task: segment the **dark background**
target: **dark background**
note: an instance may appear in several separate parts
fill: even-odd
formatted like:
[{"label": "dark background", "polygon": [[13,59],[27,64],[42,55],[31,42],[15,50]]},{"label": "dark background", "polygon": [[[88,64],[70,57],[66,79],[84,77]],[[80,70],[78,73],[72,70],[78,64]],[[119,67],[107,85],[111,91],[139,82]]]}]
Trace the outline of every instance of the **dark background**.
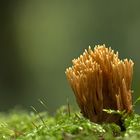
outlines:
[{"label": "dark background", "polygon": [[[15,0],[1,0],[0,3],[0,111],[6,111],[17,105],[20,105],[29,110],[31,105],[42,111],[43,107],[39,104],[38,99],[43,100],[47,105],[49,112],[53,112],[60,106],[66,103],[68,97],[71,105],[76,105],[74,95],[67,82],[65,75],[65,69],[71,65],[71,60],[79,56],[89,45],[93,47],[97,44],[105,44],[112,47],[114,49],[119,52],[121,58],[131,58],[135,63],[134,69],[133,92],[134,100],[139,96],[140,86],[139,87],[140,79],[139,75],[140,67],[140,54],[139,56],[140,48],[140,0],[123,0],[125,1],[117,0],[68,0]],[[136,110],[140,112],[138,104]]]}]

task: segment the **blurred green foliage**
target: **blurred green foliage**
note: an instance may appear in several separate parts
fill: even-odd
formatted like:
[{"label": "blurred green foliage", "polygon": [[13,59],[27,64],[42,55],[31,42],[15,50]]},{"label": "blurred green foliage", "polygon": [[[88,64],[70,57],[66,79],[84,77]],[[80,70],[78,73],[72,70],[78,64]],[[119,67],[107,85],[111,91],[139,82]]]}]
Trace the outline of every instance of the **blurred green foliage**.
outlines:
[{"label": "blurred green foliage", "polygon": [[71,66],[71,60],[76,57],[78,57],[90,44],[93,48],[95,44],[102,44],[104,43],[119,52],[121,58],[131,58],[135,62],[134,71],[133,90],[134,88],[134,98],[138,97],[140,89],[139,84],[140,80],[139,75],[140,64],[139,62],[140,58],[139,54],[140,50],[140,43],[139,39],[140,33],[140,17],[139,15],[140,11],[139,4],[140,6],[140,1],[136,0],[132,1],[129,0],[125,1],[114,1],[108,0],[104,1],[96,0],[70,0],[72,1],[64,0],[57,1],[49,0],[19,0],[21,1],[13,0],[2,0],[0,6],[0,15],[1,19],[0,26],[0,66],[1,64],[0,73],[0,110],[6,110],[18,104],[22,105],[24,107],[28,108],[32,105],[36,106],[36,108],[42,109],[39,105],[37,101],[39,98],[44,99],[47,101],[48,110],[52,112],[61,105],[66,103],[66,99],[69,98],[71,104],[75,104],[74,94],[68,85],[65,75],[65,69],[69,66]]}]

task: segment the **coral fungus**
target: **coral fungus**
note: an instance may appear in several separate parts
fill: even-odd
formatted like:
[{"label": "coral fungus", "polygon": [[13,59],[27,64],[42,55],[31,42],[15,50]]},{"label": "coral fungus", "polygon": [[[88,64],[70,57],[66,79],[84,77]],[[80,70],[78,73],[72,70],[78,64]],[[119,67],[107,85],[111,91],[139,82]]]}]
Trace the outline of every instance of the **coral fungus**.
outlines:
[{"label": "coral fungus", "polygon": [[111,48],[108,48],[104,45],[99,45],[95,47],[93,51],[89,46],[89,49],[84,51],[83,55],[81,55],[76,59],[73,60],[73,66],[67,69],[66,70],[66,75],[68,80],[75,95],[76,99],[77,102],[80,108],[83,115],[87,118],[94,122],[117,122],[118,120],[118,116],[110,115],[103,111],[103,109],[108,109],[124,111],[124,110],[128,113],[132,113],[132,105],[131,86],[133,71],[133,61],[128,59],[120,60],[118,57],[118,52],[115,53]]}]

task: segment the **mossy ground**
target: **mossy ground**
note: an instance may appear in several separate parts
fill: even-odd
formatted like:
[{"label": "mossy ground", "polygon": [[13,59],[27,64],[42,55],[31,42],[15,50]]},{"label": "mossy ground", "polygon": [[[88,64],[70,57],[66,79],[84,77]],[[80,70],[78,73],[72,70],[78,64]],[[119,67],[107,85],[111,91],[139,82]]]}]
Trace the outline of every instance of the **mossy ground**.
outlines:
[{"label": "mossy ground", "polygon": [[13,139],[20,140],[98,140],[105,140],[103,139],[110,140],[117,140],[115,139],[122,140],[139,140],[140,134],[140,115],[134,113],[127,117],[125,119],[123,124],[126,130],[122,132],[120,126],[117,125],[112,123],[113,124],[103,124],[101,125],[93,123],[86,119],[78,112],[73,111],[69,112],[67,107],[61,107],[52,118],[47,112],[38,113],[36,112],[32,112],[18,111],[11,111],[11,112],[7,114],[1,113],[0,116],[0,140],[8,140],[10,139],[15,140]]}]

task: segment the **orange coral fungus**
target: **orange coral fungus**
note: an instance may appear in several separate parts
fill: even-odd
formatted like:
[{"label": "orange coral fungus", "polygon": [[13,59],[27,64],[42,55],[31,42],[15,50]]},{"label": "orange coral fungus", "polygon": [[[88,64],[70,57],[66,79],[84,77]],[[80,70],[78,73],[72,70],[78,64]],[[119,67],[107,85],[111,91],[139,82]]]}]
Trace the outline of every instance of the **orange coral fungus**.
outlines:
[{"label": "orange coral fungus", "polygon": [[132,60],[126,60],[128,59],[120,60],[118,57],[118,52],[116,53],[110,48],[106,48],[105,45],[99,45],[95,47],[93,51],[89,46],[89,49],[84,51],[83,55],[81,55],[76,59],[73,60],[73,66],[67,69],[66,70],[66,75],[69,82],[76,97],[76,100],[80,108],[83,115],[87,118],[94,122],[113,122],[117,121],[118,117],[108,114],[102,110],[105,109],[119,110],[121,111],[125,110],[128,114],[132,112],[132,107],[131,86],[133,71],[133,64],[134,64]]}]

